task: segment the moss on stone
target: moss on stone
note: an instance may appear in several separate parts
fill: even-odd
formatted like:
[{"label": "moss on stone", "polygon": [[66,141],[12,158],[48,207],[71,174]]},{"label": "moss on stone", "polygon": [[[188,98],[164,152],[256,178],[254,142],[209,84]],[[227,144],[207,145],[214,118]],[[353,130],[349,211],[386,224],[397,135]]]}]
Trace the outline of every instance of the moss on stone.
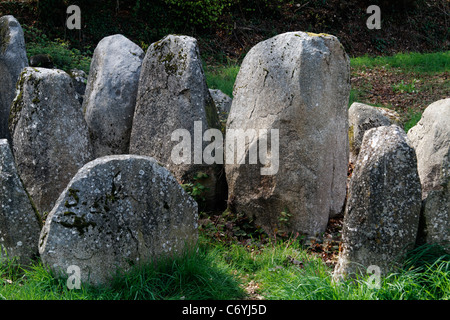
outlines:
[{"label": "moss on stone", "polygon": [[70,223],[62,221],[60,223],[61,225],[67,228],[73,228],[77,229],[78,233],[82,236],[89,227],[90,225],[92,228],[96,227],[96,223],[92,221],[88,221],[85,219],[85,215],[79,216],[78,217],[75,213],[68,211],[64,212],[64,216],[68,217],[73,216],[74,218],[72,223]]},{"label": "moss on stone", "polygon": [[0,20],[0,52],[3,53],[5,52],[10,42],[11,38],[9,30],[9,25],[7,19],[4,19]]},{"label": "moss on stone", "polygon": [[14,133],[15,127],[20,117],[20,113],[24,105],[23,102],[23,96],[24,84],[27,79],[27,71],[25,70],[20,74],[19,79],[16,85],[16,89],[19,91],[12,103],[10,110],[9,118],[8,121],[9,129],[12,135]]},{"label": "moss on stone", "polygon": [[348,132],[348,136],[349,142],[350,150],[354,151],[354,128],[353,126],[349,126]]}]

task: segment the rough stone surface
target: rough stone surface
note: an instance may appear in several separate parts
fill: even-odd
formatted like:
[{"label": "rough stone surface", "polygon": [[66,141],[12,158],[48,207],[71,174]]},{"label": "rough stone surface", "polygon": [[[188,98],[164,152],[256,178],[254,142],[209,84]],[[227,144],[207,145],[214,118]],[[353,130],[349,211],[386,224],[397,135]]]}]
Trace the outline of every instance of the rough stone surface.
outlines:
[{"label": "rough stone surface", "polygon": [[9,259],[18,258],[18,262],[25,265],[32,261],[38,254],[38,250],[37,246],[40,230],[40,220],[38,214],[34,209],[17,172],[13,156],[7,139],[0,139],[0,186],[1,190],[0,195],[0,260],[5,257]]},{"label": "rough stone surface", "polygon": [[113,35],[102,39],[98,44],[93,55],[83,103],[83,109],[85,113],[85,118],[88,125],[95,157],[117,154],[127,154],[129,150],[129,145],[139,79],[144,52],[140,47],[122,35]]},{"label": "rough stone surface", "polygon": [[70,76],[63,71],[55,69],[33,68],[29,67],[24,69],[19,81],[17,95],[12,104],[9,124],[13,143],[12,148],[19,174],[34,203],[41,214],[45,211],[50,211],[59,195],[76,172],[86,163],[92,159],[92,148],[89,141],[88,130],[82,114]]},{"label": "rough stone surface", "polygon": [[430,104],[425,110],[420,121],[408,131],[408,137],[416,151],[418,162],[418,170],[422,185],[423,198],[425,198],[430,190],[441,190],[448,182],[450,178],[450,97]]},{"label": "rough stone surface", "polygon": [[412,128],[408,132],[408,136],[417,153],[418,165],[418,170],[422,185],[422,197],[424,201],[422,221],[419,234],[422,241],[432,244],[438,244],[442,246],[450,253],[450,97],[433,103],[426,108],[420,121]]},{"label": "rough stone surface", "polygon": [[[256,223],[271,233],[277,228],[281,229],[280,223],[281,212],[292,215],[284,228],[290,231],[314,235],[325,230],[329,217],[342,212],[345,198],[348,162],[348,101],[350,88],[349,73],[349,59],[338,39],[330,35],[299,32],[290,32],[276,36],[253,47],[244,59],[235,83],[232,105],[227,124],[227,136],[231,129],[279,130],[279,170],[274,175],[261,175],[261,168],[271,166],[271,162],[264,167],[259,160],[256,165],[249,165],[249,160],[240,166],[235,160],[232,164],[226,164],[226,173],[229,190],[229,206],[256,219]],[[254,139],[252,144],[246,143],[246,154],[262,140]]]},{"label": "rough stone surface", "polygon": [[348,197],[344,219],[342,240],[338,262],[334,275],[336,279],[347,275],[366,274],[366,268],[374,264],[380,268],[381,273],[385,275],[394,270],[401,261],[402,256],[414,245],[417,236],[421,203],[421,191],[420,180],[418,175],[415,151],[410,145],[406,135],[402,129],[396,125],[378,127],[366,131],[352,176],[350,183]]},{"label": "rough stone surface", "polygon": [[399,124],[399,115],[394,111],[385,108],[375,107],[365,104],[356,102],[351,105],[348,111],[349,115],[349,133],[350,155],[350,160],[353,164],[355,162],[361,146],[362,140],[365,132],[372,128],[382,126],[388,126],[392,124]]},{"label": "rough stone surface", "polygon": [[449,182],[445,188],[441,190],[433,190],[429,192],[424,204],[423,211],[422,224],[420,225],[421,229],[419,235],[424,238],[419,240],[431,244],[437,244],[441,246],[450,254],[450,179]]},{"label": "rough stone surface", "polygon": [[218,89],[209,89],[211,96],[212,97],[217,108],[217,109],[219,116],[219,120],[222,121],[226,122],[229,113],[231,108],[232,101],[231,97],[230,97]]},{"label": "rough stone surface", "polygon": [[[173,173],[179,182],[185,182],[193,181],[193,177],[199,172],[207,173],[208,177],[204,183],[208,186],[209,190],[205,196],[209,207],[219,205],[225,206],[226,192],[226,182],[223,176],[223,164],[206,164],[202,159],[196,161],[194,151],[194,134],[195,122],[201,126],[200,134],[201,151],[211,142],[202,141],[203,133],[209,128],[220,128],[216,107],[207,87],[196,39],[186,36],[169,35],[161,40],[150,45],[143,62],[130,141],[130,153],[154,157]],[[176,146],[180,144],[181,139],[172,142],[172,135],[177,129],[186,130],[190,135],[189,163],[175,163],[172,158],[172,152]]]},{"label": "rough stone surface", "polygon": [[115,273],[116,269],[124,271],[135,264],[148,262],[166,254],[179,253],[197,241],[197,204],[181,187],[167,169],[160,166],[153,158],[133,155],[114,155],[96,159],[80,169],[60,196],[54,208],[50,213],[42,230],[39,245],[39,251],[43,262],[55,271],[65,273],[69,266],[74,265],[80,268],[81,281],[93,284],[107,283],[111,275]]},{"label": "rough stone surface", "polygon": [[87,80],[87,76],[85,72],[83,70],[75,69],[70,69],[69,74],[72,78],[73,83],[76,93],[77,100],[79,101],[81,106],[82,106],[86,89]]},{"label": "rough stone surface", "polygon": [[8,138],[10,141],[10,134],[8,128],[8,120],[10,107],[16,92],[16,83],[23,68],[28,66],[28,58],[27,60],[23,31],[18,21],[11,15],[0,17],[0,103],[0,138]]}]

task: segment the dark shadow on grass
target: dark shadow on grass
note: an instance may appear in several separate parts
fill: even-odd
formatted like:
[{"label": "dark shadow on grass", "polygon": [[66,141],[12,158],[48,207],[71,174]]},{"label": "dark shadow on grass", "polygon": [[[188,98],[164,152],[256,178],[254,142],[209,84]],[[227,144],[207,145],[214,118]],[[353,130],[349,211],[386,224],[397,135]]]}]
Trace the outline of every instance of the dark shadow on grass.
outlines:
[{"label": "dark shadow on grass", "polygon": [[225,300],[240,299],[244,297],[244,293],[237,280],[232,274],[230,268],[216,264],[217,256],[204,245],[198,245],[177,256],[160,257],[157,262],[149,263],[143,263],[134,266],[129,270],[125,272],[118,271],[111,281],[109,286],[93,287],[88,288],[89,295],[96,296],[102,299],[127,300],[178,300],[182,299],[191,300]]}]

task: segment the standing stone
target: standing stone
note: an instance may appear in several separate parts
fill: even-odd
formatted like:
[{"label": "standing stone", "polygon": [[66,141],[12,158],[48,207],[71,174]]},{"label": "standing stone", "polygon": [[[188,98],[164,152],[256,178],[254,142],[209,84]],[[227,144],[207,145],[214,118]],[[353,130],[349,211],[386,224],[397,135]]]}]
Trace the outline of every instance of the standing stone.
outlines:
[{"label": "standing stone", "polygon": [[372,265],[378,266],[382,274],[386,275],[398,266],[404,254],[414,245],[418,229],[421,201],[421,190],[420,181],[417,171],[417,163],[414,149],[410,146],[406,135],[402,129],[396,125],[378,127],[366,131],[349,186],[349,192],[344,219],[342,240],[338,262],[334,275],[336,279],[347,275],[366,274],[366,268]]},{"label": "standing stone", "polygon": [[159,165],[153,158],[133,155],[116,155],[102,157],[90,162],[80,169],[60,196],[54,208],[50,213],[42,230],[39,245],[39,251],[43,262],[55,271],[64,273],[71,264],[80,268],[81,281],[93,284],[106,284],[117,270],[126,271],[132,265],[151,262],[163,255],[179,254],[197,241],[197,225],[198,213],[197,204],[180,186],[169,171]]},{"label": "standing stone", "polygon": [[75,89],[76,95],[77,100],[80,102],[80,106],[82,106],[86,89],[87,80],[87,76],[86,74],[83,70],[77,69],[70,69],[69,74],[72,78],[73,84]]},{"label": "standing stone", "polygon": [[226,123],[227,118],[231,108],[232,100],[231,98],[220,90],[218,89],[209,89],[211,96],[212,97],[217,108],[218,113],[220,121]]},{"label": "standing stone", "polygon": [[426,243],[442,245],[450,254],[450,97],[433,103],[426,108],[420,121],[412,128],[408,132],[408,137],[417,152],[418,170],[422,185],[422,198],[424,201],[423,214],[420,232],[420,241],[425,240]]},{"label": "standing stone", "polygon": [[98,43],[93,55],[83,103],[83,109],[85,113],[85,118],[88,125],[95,157],[117,154],[127,154],[129,150],[129,144],[139,79],[144,52],[140,47],[122,35],[118,34],[104,38]]},{"label": "standing stone", "polygon": [[0,264],[2,259],[6,257],[10,259],[17,257],[19,263],[25,265],[32,261],[38,254],[38,250],[37,246],[40,230],[40,219],[31,202],[18,175],[13,156],[7,140],[2,138],[0,141],[0,237]]},{"label": "standing stone", "polygon": [[350,162],[355,163],[360,150],[363,137],[366,131],[372,128],[382,126],[388,126],[392,124],[399,124],[400,120],[399,115],[394,111],[384,108],[371,106],[366,104],[356,102],[351,105],[348,111],[349,117],[349,134],[350,156]]},{"label": "standing stone", "polygon": [[27,190],[40,213],[50,211],[61,192],[79,168],[92,159],[92,148],[89,141],[88,130],[82,114],[70,76],[62,70],[26,67],[21,75],[19,82],[17,95],[12,104],[9,124],[13,143],[13,150],[19,174]]},{"label": "standing stone", "polygon": [[446,252],[450,254],[450,179],[443,190],[434,190],[430,191],[424,203],[423,210],[422,222],[420,226],[419,235],[420,239],[418,239],[419,243],[423,242],[431,244],[439,244]]},{"label": "standing stone", "polygon": [[[192,182],[195,176],[200,172],[205,173],[208,177],[201,182],[209,189],[206,195],[207,207],[220,206],[225,206],[226,188],[223,172],[223,162],[218,164],[206,164],[202,156],[203,151],[211,142],[203,141],[204,132],[211,128],[220,128],[217,110],[207,87],[196,39],[186,36],[169,35],[157,42],[150,45],[143,62],[130,141],[130,154],[147,155],[153,157],[166,166],[175,176],[180,183]],[[174,153],[178,145],[187,143],[186,148],[183,153],[177,153],[182,159],[174,159]]]},{"label": "standing stone", "polygon": [[28,66],[28,60],[26,55],[26,51],[23,31],[18,21],[11,15],[0,17],[0,138],[6,138],[10,141],[10,134],[8,128],[8,122],[10,107],[16,93],[16,83],[23,68]]},{"label": "standing stone", "polygon": [[450,98],[446,98],[435,102],[429,105],[425,110],[420,121],[408,131],[408,137],[416,151],[418,162],[418,170],[422,185],[422,197],[425,198],[430,190],[442,190],[443,186],[447,184],[450,178]]},{"label": "standing stone", "polygon": [[[345,198],[348,161],[348,101],[350,88],[349,71],[349,59],[338,39],[330,35],[319,35],[301,32],[290,32],[276,36],[253,47],[244,59],[235,83],[231,110],[227,121],[226,173],[229,190],[229,206],[256,219],[256,223],[272,234],[275,229],[280,229],[280,218],[290,217],[284,228],[290,231],[313,235],[325,231],[329,218],[342,212]],[[274,152],[265,166],[259,154],[258,164],[249,165],[250,159],[240,166],[237,161],[229,158],[229,148],[234,147],[229,139],[231,130],[259,130],[259,137],[245,143],[245,159],[249,158],[249,151],[260,148],[266,137],[261,131],[279,130],[279,168],[272,174],[262,175],[262,170],[274,165]]]}]

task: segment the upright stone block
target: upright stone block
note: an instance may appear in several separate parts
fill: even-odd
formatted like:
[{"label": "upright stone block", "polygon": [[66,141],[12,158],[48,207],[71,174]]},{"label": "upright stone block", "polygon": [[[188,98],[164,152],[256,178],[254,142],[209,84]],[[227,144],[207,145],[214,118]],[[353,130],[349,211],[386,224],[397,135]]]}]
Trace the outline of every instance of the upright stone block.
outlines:
[{"label": "upright stone block", "polygon": [[4,258],[12,259],[17,257],[19,264],[26,265],[30,263],[38,256],[38,242],[40,230],[40,218],[29,197],[24,188],[17,171],[9,144],[6,139],[1,139],[0,142],[0,261]]},{"label": "upright stone block", "polygon": [[[289,32],[271,38],[258,44],[249,51],[242,64],[234,86],[233,100],[227,124],[227,138],[231,131],[241,130],[268,133],[245,141],[245,164],[241,164],[236,160],[226,161],[226,174],[229,190],[230,207],[251,217],[269,233],[281,228],[291,232],[297,232],[313,236],[325,230],[330,216],[334,216],[342,212],[345,198],[348,163],[348,114],[347,109],[350,87],[350,72],[349,59],[338,39],[330,35],[299,32]],[[272,129],[279,132],[279,157],[265,163],[260,153],[257,164],[250,164],[251,153],[257,150],[261,151],[261,145],[267,144]],[[280,167],[271,174],[261,174],[261,169],[269,169],[277,159]],[[227,157],[234,144],[228,141],[225,148]],[[268,148],[267,157],[274,158],[275,153]],[[280,220],[290,216],[289,220],[280,225]]]},{"label": "upright stone block", "polygon": [[119,34],[103,38],[98,44],[93,55],[83,103],[83,109],[85,113],[85,118],[88,125],[95,157],[118,154],[128,154],[131,133],[140,73],[144,52],[140,47],[122,35]]},{"label": "upright stone block", "polygon": [[8,121],[11,104],[16,94],[16,83],[23,68],[28,66],[28,60],[27,58],[23,31],[18,21],[11,15],[0,17],[0,103],[0,138],[6,138],[10,141],[10,134],[8,128]]},{"label": "upright stone block", "polygon": [[41,214],[50,211],[59,195],[73,176],[82,166],[93,158],[91,146],[88,135],[88,130],[70,77],[65,71],[54,69],[35,68],[27,67],[22,73],[19,81],[17,95],[13,102],[11,109],[9,126],[12,138],[12,148],[19,174],[34,203]]}]

